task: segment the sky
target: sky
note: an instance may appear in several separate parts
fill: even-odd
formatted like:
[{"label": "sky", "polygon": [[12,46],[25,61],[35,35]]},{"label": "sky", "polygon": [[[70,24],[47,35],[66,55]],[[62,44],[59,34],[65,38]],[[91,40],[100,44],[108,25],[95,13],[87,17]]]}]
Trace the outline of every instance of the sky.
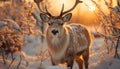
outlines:
[{"label": "sky", "polygon": [[[82,0],[83,2],[84,3],[80,3],[72,12],[73,15],[71,21],[69,22],[81,23],[86,25],[93,24],[95,23],[96,15],[95,17],[94,10],[96,10],[95,6],[94,5],[91,1],[92,0]],[[68,10],[69,9],[74,5],[75,1],[76,0],[47,0],[48,3],[47,3],[49,7],[48,9],[50,12],[50,14],[51,12],[53,16],[58,16],[60,13],[62,6],[63,3],[64,5],[64,11]],[[106,6],[105,5],[104,0],[93,0],[95,1],[99,4],[105,13],[108,14],[108,11]],[[113,0],[113,6],[116,6],[116,0]],[[85,5],[87,5],[91,8],[89,8]],[[109,0],[105,0],[108,1],[109,3]]]},{"label": "sky", "polygon": [[[87,25],[96,23],[95,20],[96,22],[96,17],[94,12],[96,9],[94,5],[91,1],[92,0],[82,0],[83,2],[84,3],[80,3],[71,13],[73,14],[72,18],[70,22],[80,23],[83,24]],[[71,8],[74,4],[76,0],[43,0],[47,2],[47,8],[50,13],[54,16],[58,16],[59,15],[62,8],[63,3],[64,5],[64,11],[65,11]],[[106,14],[108,14],[108,11],[106,6],[105,5],[104,0],[93,0],[97,2]],[[116,0],[113,0],[113,6],[116,6]],[[89,8],[86,6],[87,4],[89,7]],[[42,4],[45,5],[43,3],[45,3],[44,1]],[[108,1],[109,3],[109,0],[105,0]],[[32,1],[34,0],[30,0]]]}]

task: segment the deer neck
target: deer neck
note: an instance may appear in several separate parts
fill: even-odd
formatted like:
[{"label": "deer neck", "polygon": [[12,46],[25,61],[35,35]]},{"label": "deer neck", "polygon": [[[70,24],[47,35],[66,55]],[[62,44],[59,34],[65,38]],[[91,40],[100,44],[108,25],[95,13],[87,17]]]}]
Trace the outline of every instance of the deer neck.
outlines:
[{"label": "deer neck", "polygon": [[[68,31],[67,30],[69,29],[65,28],[64,30],[64,34],[61,35],[64,35],[58,38],[59,42],[57,43],[52,42],[52,37],[51,39],[47,39],[48,46],[49,52],[51,55],[53,59],[53,62],[54,60],[56,64],[57,63],[61,62],[61,59],[65,57],[66,51],[68,48],[70,40],[70,36]],[[49,35],[47,38],[50,37]],[[56,42],[56,41],[55,40],[55,42]]]},{"label": "deer neck", "polygon": [[59,51],[57,52],[62,51],[62,49],[66,49],[68,47],[69,41],[70,35],[69,37],[69,32],[68,32],[66,27],[64,27],[63,33],[60,33],[60,35],[56,37],[54,37],[48,34],[47,37],[48,48],[52,51],[56,52]]}]

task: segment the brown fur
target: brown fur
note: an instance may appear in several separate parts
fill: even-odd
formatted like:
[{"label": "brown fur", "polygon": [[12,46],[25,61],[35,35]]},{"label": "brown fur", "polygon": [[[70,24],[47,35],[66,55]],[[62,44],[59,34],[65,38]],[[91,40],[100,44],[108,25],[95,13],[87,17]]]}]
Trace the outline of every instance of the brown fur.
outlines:
[{"label": "brown fur", "polygon": [[[72,24],[68,25],[65,25],[64,28],[65,28],[63,34],[60,34],[62,35],[58,38],[59,40],[59,42],[55,44],[52,43],[51,40],[52,42],[52,37],[48,31],[47,34],[47,40],[48,46],[50,50],[50,54],[56,53],[62,51],[64,47],[66,42],[67,42],[66,39],[67,41],[67,36],[68,36],[70,37],[67,49],[66,50],[66,54],[65,54],[60,58],[58,62],[55,61],[58,61],[53,59],[55,58],[51,56],[53,55],[50,56],[53,58],[52,60],[54,63],[55,64],[61,63],[63,62],[67,62],[68,64],[70,63],[72,64],[68,65],[72,67],[73,63],[73,60],[76,59],[77,59],[76,61],[79,65],[80,69],[83,67],[81,67],[83,64],[83,60],[79,59],[81,58],[78,59],[79,56],[83,55],[85,63],[86,69],[88,68],[88,63],[89,53],[88,55],[89,51],[88,52],[89,48],[90,45],[91,41],[91,40],[88,30],[84,27],[80,25]],[[82,53],[78,54],[79,52],[83,51]]]},{"label": "brown fur", "polygon": [[[59,17],[51,16],[49,17],[42,13],[40,16],[41,16],[41,19],[49,24],[49,27],[47,28],[46,37],[47,42],[48,46],[48,49],[51,56],[52,64],[55,65],[57,64],[66,62],[67,63],[67,67],[71,67],[69,68],[72,69],[74,60],[78,63],[79,67],[79,69],[82,69],[83,67],[83,63],[85,64],[85,68],[88,69],[88,65],[89,53],[89,49],[91,42],[91,38],[90,34],[87,29],[83,26],[79,24],[67,24],[64,22],[68,22],[70,19],[72,15],[71,14],[71,13],[68,14],[63,17],[57,16]],[[83,59],[80,58],[82,55]]]}]

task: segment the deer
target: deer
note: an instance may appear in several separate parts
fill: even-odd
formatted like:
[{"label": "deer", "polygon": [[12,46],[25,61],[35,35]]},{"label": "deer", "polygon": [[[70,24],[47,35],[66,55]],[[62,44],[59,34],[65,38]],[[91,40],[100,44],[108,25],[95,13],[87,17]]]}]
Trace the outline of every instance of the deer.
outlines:
[{"label": "deer", "polygon": [[56,65],[60,64],[67,63],[67,68],[72,69],[74,61],[75,60],[77,62],[79,69],[83,69],[83,64],[85,65],[85,69],[88,69],[89,62],[88,64],[89,58],[89,51],[92,39],[91,41],[91,35],[89,31],[88,31],[86,27],[80,24],[72,23],[68,23],[70,20],[72,16],[72,13],[69,12],[71,11],[80,3],[82,3],[82,1],[76,0],[75,5],[74,3],[73,7],[66,11],[64,11],[64,3],[62,6],[62,10],[61,8],[60,15],[58,16],[52,16],[49,12],[46,6],[45,5],[45,10],[47,11],[42,11],[41,9],[40,17],[43,22],[48,24],[48,27],[46,31],[46,41],[48,46],[48,50],[51,58],[52,65]]}]

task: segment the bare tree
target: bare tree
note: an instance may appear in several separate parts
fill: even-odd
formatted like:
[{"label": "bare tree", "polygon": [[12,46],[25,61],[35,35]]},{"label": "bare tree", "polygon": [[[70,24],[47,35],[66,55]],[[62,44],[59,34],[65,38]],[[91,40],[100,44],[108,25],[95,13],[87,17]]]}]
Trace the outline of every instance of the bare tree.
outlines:
[{"label": "bare tree", "polygon": [[[108,2],[105,0],[104,1],[104,2],[107,7],[109,11],[109,13],[107,16],[106,13],[104,13],[102,9],[101,10],[100,6],[96,1],[92,0],[91,0],[94,5],[96,6],[97,10],[94,11],[94,12],[97,17],[98,23],[99,21],[101,25],[104,29],[104,35],[103,33],[99,33],[97,34],[104,38],[105,44],[106,49],[107,47],[107,52],[110,53],[110,51],[114,49],[115,51],[114,57],[117,58],[119,58],[118,51],[117,50],[119,45],[120,39],[119,41],[120,35],[119,36],[120,32],[120,31],[118,27],[116,27],[116,22],[117,24],[116,20],[118,20],[119,23],[119,19],[115,17],[119,17],[117,13],[117,15],[113,15],[116,13],[114,13],[115,11],[112,5],[113,1],[112,0],[108,0],[110,1]],[[119,2],[117,2],[118,4],[119,7]],[[116,0],[118,1],[120,0]],[[119,9],[118,10],[119,12]]]}]

